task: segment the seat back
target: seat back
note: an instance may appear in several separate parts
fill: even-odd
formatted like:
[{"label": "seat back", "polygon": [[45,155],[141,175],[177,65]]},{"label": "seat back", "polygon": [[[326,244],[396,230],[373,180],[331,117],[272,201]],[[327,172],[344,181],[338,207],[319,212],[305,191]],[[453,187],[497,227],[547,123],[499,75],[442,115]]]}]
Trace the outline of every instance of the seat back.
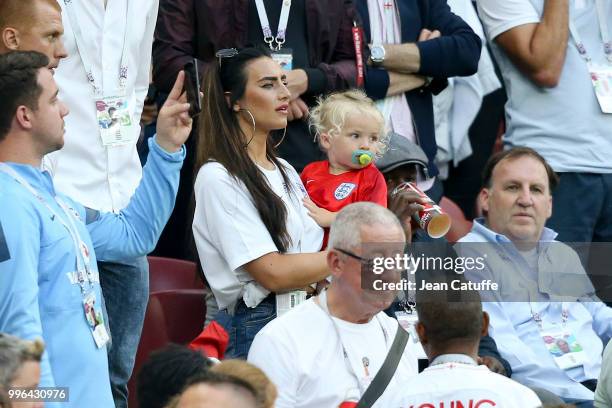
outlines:
[{"label": "seat back", "polygon": [[132,376],[128,384],[129,392],[129,407],[137,407],[136,381],[142,365],[148,358],[151,353],[166,346],[170,343],[187,344],[201,332],[205,321],[206,307],[204,295],[204,289],[178,289],[154,292],[150,293],[148,306],[146,311],[145,318]]},{"label": "seat back", "polygon": [[197,265],[193,262],[184,260],[169,258],[148,256],[149,266],[149,292],[152,293],[169,290],[184,289],[204,289],[203,281],[198,277]]},{"label": "seat back", "polygon": [[151,295],[152,300],[159,302],[163,311],[166,335],[169,341],[178,344],[187,344],[193,340],[202,330],[204,325],[206,312],[205,293],[204,289],[186,289],[182,290],[162,291]]}]

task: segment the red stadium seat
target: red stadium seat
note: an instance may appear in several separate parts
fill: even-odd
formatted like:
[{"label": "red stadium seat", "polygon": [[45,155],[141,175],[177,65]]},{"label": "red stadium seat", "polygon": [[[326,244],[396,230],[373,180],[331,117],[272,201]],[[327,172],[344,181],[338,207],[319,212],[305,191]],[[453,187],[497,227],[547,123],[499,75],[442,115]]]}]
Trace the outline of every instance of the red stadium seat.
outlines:
[{"label": "red stadium seat", "polygon": [[136,380],[142,365],[153,351],[160,349],[170,343],[187,344],[201,332],[205,321],[206,307],[204,296],[204,289],[176,289],[150,293],[148,306],[146,311],[145,318],[132,376],[128,384],[129,394],[129,407],[137,407]]},{"label": "red stadium seat", "polygon": [[162,307],[165,323],[165,333],[169,341],[178,344],[187,344],[193,340],[202,330],[204,325],[206,308],[205,297],[205,291],[202,289],[187,289],[183,290],[164,291],[151,294],[150,302],[158,302]]},{"label": "red stadium seat", "polygon": [[442,197],[439,205],[445,212],[451,216],[452,220],[452,224],[450,229],[446,236],[447,240],[452,243],[455,242],[464,236],[471,230],[472,222],[467,220],[461,208],[453,201],[446,197]]},{"label": "red stadium seat", "polygon": [[193,262],[183,260],[168,258],[149,256],[148,258],[150,271],[149,284],[150,285],[149,292],[152,293],[169,290],[184,289],[203,289],[204,285],[202,281],[198,276],[197,265]]}]

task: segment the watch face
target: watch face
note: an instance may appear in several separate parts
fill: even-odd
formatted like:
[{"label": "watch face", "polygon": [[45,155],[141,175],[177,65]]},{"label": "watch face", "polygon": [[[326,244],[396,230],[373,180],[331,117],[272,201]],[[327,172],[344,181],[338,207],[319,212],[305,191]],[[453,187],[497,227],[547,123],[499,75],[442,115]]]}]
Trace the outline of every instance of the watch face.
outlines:
[{"label": "watch face", "polygon": [[377,46],[373,46],[371,49],[371,57],[373,61],[380,61],[384,60],[385,52],[384,48],[382,46],[378,45]]}]

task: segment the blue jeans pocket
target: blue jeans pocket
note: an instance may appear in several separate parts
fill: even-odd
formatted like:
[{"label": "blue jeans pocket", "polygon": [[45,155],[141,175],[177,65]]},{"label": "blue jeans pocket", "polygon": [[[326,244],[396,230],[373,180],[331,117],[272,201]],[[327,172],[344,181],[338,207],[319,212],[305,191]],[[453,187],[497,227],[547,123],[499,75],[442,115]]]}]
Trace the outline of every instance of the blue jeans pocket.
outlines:
[{"label": "blue jeans pocket", "polygon": [[276,307],[274,294],[265,298],[256,308],[249,308],[241,301],[237,304],[235,313],[233,317],[232,328],[230,335],[230,345],[226,358],[239,358],[246,359],[248,352],[256,334],[268,323],[276,317]]}]

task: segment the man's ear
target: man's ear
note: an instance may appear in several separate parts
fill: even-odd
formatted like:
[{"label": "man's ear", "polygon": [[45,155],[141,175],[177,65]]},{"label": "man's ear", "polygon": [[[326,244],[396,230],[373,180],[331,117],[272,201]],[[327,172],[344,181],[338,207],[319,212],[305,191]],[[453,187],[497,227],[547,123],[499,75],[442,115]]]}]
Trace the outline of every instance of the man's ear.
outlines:
[{"label": "man's ear", "polygon": [[479,205],[480,207],[485,213],[489,211],[489,206],[490,190],[487,188],[482,188],[478,196]]},{"label": "man's ear", "polygon": [[19,35],[19,31],[12,27],[7,27],[3,29],[1,34],[4,47],[10,50],[18,50],[20,41]]},{"label": "man's ear", "polygon": [[488,335],[488,330],[490,319],[490,318],[487,312],[485,311],[483,311],[482,319],[483,321],[483,326],[481,332],[481,337]]},{"label": "man's ear", "polygon": [[344,261],[338,253],[334,249],[329,249],[327,256],[327,263],[328,269],[330,273],[335,279],[341,275],[343,270],[342,266]]},{"label": "man's ear", "polygon": [[424,345],[428,344],[428,340],[426,330],[424,325],[419,321],[417,321],[415,327],[421,344]]},{"label": "man's ear", "polygon": [[32,111],[28,107],[24,105],[20,105],[17,109],[15,115],[14,120],[18,126],[22,129],[27,130],[31,129],[33,126],[32,121],[33,117],[32,116]]}]

